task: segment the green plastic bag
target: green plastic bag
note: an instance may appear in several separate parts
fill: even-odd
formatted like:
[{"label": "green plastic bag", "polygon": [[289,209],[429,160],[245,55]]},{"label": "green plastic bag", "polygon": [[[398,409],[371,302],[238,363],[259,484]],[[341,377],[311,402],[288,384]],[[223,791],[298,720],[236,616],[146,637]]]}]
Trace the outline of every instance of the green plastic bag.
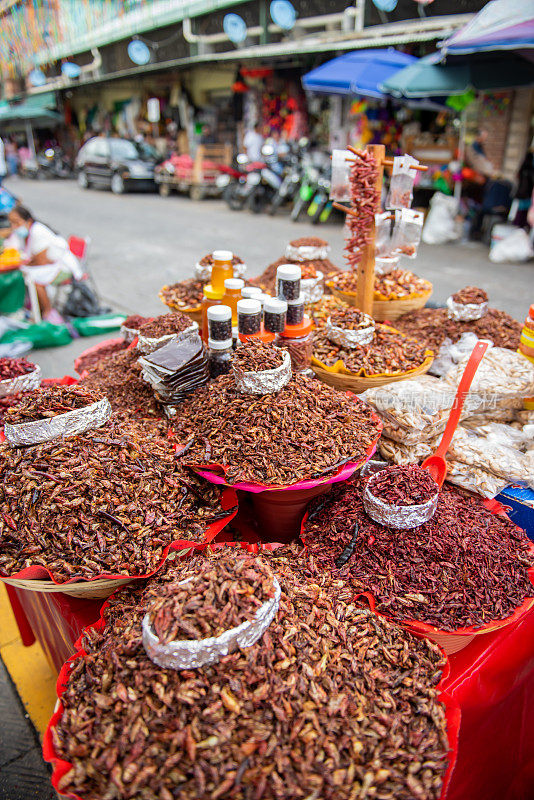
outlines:
[{"label": "green plastic bag", "polygon": [[25,283],[21,272],[17,269],[11,271],[0,273],[0,314],[7,314],[15,312],[23,306],[25,295]]},{"label": "green plastic bag", "polygon": [[71,323],[78,333],[82,336],[90,336],[113,331],[119,329],[126,318],[125,315],[109,313],[100,316],[84,317],[72,317]]},{"label": "green plastic bag", "polygon": [[34,349],[38,349],[68,345],[72,340],[71,334],[65,325],[55,325],[49,322],[44,321],[38,324],[30,325],[26,328],[6,332],[0,341],[0,343],[8,343],[18,341],[26,341],[31,343]]}]

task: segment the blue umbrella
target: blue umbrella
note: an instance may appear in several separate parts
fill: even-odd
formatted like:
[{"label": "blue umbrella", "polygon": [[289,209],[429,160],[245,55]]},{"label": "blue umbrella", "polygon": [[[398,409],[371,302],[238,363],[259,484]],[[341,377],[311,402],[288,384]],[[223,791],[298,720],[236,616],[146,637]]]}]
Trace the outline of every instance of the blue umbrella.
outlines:
[{"label": "blue umbrella", "polygon": [[306,90],[327,94],[358,95],[379,98],[383,98],[384,94],[380,87],[388,78],[400,70],[419,60],[413,56],[389,48],[387,49],[373,49],[357,50],[331,60],[303,76],[302,83]]}]

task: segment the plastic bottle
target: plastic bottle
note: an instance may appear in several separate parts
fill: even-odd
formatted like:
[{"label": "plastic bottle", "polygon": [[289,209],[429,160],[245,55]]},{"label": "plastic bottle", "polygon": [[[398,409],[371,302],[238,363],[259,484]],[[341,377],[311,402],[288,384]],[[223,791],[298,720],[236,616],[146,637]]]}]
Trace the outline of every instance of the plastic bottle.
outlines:
[{"label": "plastic bottle", "polygon": [[218,305],[207,308],[208,329],[209,339],[217,341],[226,341],[232,337],[232,311],[230,307],[226,305]]},{"label": "plastic bottle", "polygon": [[286,301],[275,298],[269,298],[265,301],[264,308],[264,327],[267,332],[277,334],[282,333],[286,325],[286,317],[288,305]]},{"label": "plastic bottle", "polygon": [[263,341],[272,342],[275,337],[273,333],[267,332],[262,330],[262,305],[260,301],[256,299],[243,299],[238,301],[237,305],[238,323],[238,334],[240,342],[244,342],[251,338],[257,338]]},{"label": "plastic bottle", "polygon": [[210,338],[208,341],[208,356],[210,373],[210,377],[213,379],[229,373],[231,369],[233,353],[232,339],[222,340],[214,340]]},{"label": "plastic bottle", "polygon": [[522,330],[518,351],[529,359],[530,361],[534,363],[534,304],[531,305]]},{"label": "plastic bottle", "polygon": [[289,302],[295,301],[300,297],[301,289],[301,268],[293,264],[283,264],[277,267],[277,294],[280,299],[284,299]]},{"label": "plastic bottle", "polygon": [[213,263],[210,283],[214,291],[224,294],[224,281],[229,278],[233,278],[233,264],[232,266],[233,254],[231,251],[219,250],[213,251]]},{"label": "plastic bottle", "polygon": [[232,314],[232,320],[234,324],[237,324],[237,303],[241,298],[241,293],[244,286],[244,281],[241,279],[229,278],[224,281],[224,288],[223,303],[231,308]]},{"label": "plastic bottle", "polygon": [[203,291],[203,298],[201,302],[202,330],[202,337],[204,341],[207,341],[209,332],[208,327],[207,311],[210,307],[223,304],[222,303],[223,292],[216,292],[211,284],[205,284]]},{"label": "plastic bottle", "polygon": [[290,354],[292,369],[295,372],[303,372],[310,368],[312,354],[313,350],[312,325],[310,318],[304,315],[303,321],[299,324],[295,325],[287,325],[277,341],[278,346],[288,350]]},{"label": "plastic bottle", "polygon": [[243,299],[257,299],[262,293],[261,288],[252,286],[244,286],[241,293]]}]

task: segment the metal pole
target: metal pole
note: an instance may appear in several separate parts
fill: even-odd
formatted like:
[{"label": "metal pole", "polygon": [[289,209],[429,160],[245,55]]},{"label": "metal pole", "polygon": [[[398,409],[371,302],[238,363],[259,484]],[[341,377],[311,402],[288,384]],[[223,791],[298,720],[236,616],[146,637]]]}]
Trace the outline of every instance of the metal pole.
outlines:
[{"label": "metal pole", "polygon": [[26,131],[28,147],[30,151],[31,157],[33,162],[36,162],[36,155],[34,138],[31,123],[29,120],[26,123]]}]

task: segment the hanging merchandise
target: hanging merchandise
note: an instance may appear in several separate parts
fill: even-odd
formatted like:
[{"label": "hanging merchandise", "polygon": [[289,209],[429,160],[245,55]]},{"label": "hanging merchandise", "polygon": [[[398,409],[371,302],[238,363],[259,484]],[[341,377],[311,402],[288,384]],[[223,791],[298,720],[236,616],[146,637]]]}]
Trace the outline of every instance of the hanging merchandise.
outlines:
[{"label": "hanging merchandise", "polygon": [[392,236],[392,253],[406,256],[413,259],[417,257],[417,252],[421,237],[424,220],[424,213],[410,208],[403,208],[395,213],[395,224]]},{"label": "hanging merchandise", "polygon": [[408,155],[394,157],[393,164],[393,168],[388,195],[385,204],[386,208],[394,210],[395,209],[410,208],[413,200],[413,188],[416,173],[414,167],[420,163],[416,159]]}]

